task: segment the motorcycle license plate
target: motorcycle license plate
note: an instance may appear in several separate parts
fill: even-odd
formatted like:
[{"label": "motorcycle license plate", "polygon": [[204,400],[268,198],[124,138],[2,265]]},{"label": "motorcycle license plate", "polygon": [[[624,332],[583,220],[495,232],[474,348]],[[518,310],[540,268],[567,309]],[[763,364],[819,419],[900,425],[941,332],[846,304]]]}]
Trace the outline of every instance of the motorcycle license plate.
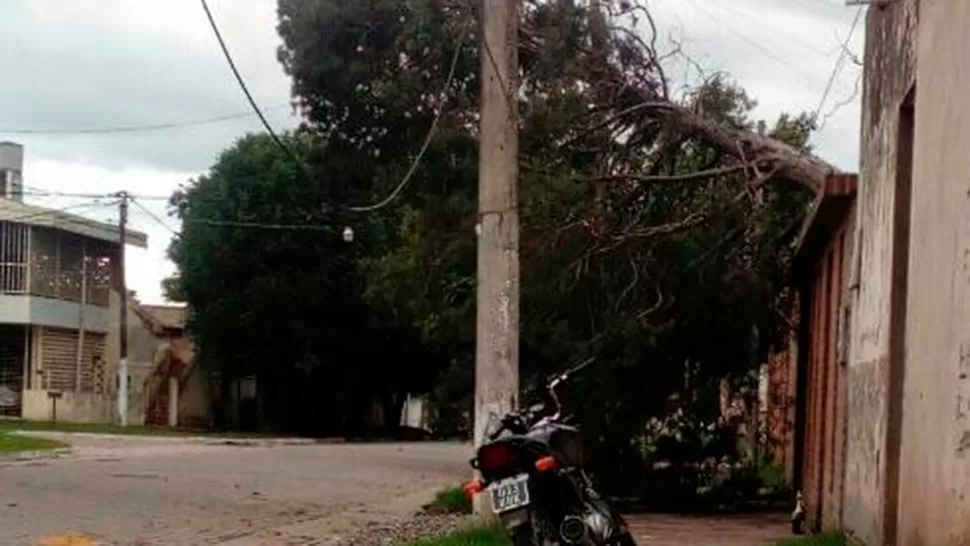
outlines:
[{"label": "motorcycle license plate", "polygon": [[518,476],[494,483],[489,488],[493,512],[497,514],[506,512],[524,507],[530,504],[530,499],[528,486],[529,477],[526,473]]}]

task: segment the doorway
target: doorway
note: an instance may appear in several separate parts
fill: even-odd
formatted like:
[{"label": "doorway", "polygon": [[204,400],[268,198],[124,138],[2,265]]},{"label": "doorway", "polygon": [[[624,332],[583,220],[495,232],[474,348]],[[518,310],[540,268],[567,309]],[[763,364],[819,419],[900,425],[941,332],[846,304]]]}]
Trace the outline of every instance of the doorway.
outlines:
[{"label": "doorway", "polygon": [[28,360],[28,328],[23,325],[0,325],[0,417],[9,418],[21,418],[22,396],[24,385],[24,368]]}]

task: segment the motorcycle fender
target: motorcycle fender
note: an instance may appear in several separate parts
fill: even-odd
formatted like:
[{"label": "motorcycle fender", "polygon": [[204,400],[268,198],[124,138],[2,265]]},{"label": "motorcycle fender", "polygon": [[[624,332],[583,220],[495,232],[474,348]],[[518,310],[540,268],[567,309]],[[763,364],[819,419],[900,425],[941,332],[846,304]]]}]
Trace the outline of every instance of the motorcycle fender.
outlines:
[{"label": "motorcycle fender", "polygon": [[530,521],[530,511],[527,507],[521,509],[512,511],[501,514],[500,518],[503,525],[509,532]]}]

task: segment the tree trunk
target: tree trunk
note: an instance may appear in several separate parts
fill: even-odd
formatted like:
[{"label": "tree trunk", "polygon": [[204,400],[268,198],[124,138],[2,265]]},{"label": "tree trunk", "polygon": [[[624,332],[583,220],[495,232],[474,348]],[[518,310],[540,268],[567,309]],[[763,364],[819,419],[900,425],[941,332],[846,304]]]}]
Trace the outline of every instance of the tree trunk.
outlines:
[{"label": "tree trunk", "polygon": [[[798,150],[785,143],[749,130],[735,128],[700,115],[663,97],[641,89],[634,98],[641,103],[627,109],[617,117],[640,113],[665,122],[669,126],[676,127],[683,136],[689,136],[706,141],[724,153],[767,174],[766,178],[784,178],[803,184],[818,194],[823,189],[826,177],[840,170],[810,152]],[[590,3],[589,22],[593,44],[607,44],[609,40],[609,29],[599,1],[595,0]],[[598,73],[611,80],[620,88],[625,87],[623,75],[617,73],[613,65],[603,62],[598,51],[594,48],[592,59]],[[653,59],[659,66],[660,59]]]},{"label": "tree trunk", "polygon": [[684,107],[668,101],[653,101],[644,109],[656,117],[676,125],[688,134],[708,142],[727,154],[757,166],[766,173],[774,171],[776,177],[781,177],[803,184],[818,193],[823,189],[826,176],[839,172],[837,168],[811,153],[800,151],[783,142],[747,130],[739,129],[702,117]]}]

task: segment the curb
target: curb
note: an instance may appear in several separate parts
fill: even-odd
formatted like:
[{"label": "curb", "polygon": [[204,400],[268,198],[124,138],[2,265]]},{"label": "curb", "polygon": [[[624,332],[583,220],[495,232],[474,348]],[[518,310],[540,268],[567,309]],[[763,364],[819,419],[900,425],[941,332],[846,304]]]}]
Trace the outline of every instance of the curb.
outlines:
[{"label": "curb", "polygon": [[347,441],[342,438],[270,438],[248,437],[230,437],[190,435],[183,436],[177,435],[156,435],[97,433],[87,432],[41,431],[20,429],[9,431],[9,434],[63,440],[68,440],[72,437],[79,438],[97,438],[120,441],[133,440],[162,443],[178,442],[214,446],[266,447],[342,443]]},{"label": "curb", "polygon": [[36,451],[28,451],[0,454],[0,462],[26,462],[40,460],[46,460],[59,459],[73,454],[73,449],[69,448],[59,448],[59,449]]},{"label": "curb", "polygon": [[323,443],[343,443],[338,439],[321,441],[313,439],[302,439],[298,438],[288,439],[257,439],[235,438],[218,438],[214,439],[207,439],[201,442],[205,445],[222,446],[251,447],[299,446],[315,445]]}]

